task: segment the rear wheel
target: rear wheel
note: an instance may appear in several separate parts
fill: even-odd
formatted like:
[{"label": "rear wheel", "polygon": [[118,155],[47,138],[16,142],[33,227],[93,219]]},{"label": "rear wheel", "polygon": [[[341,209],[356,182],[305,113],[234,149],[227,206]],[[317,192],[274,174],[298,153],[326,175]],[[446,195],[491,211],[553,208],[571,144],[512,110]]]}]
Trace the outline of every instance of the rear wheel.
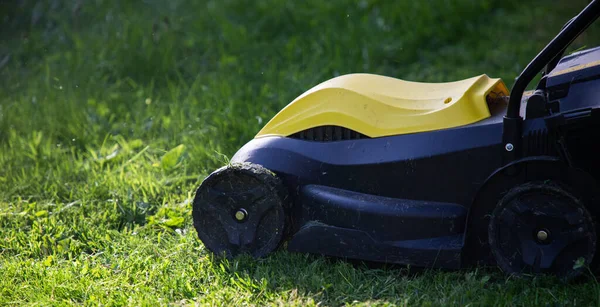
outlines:
[{"label": "rear wheel", "polygon": [[193,204],[193,214],[194,226],[200,239],[208,250],[217,255],[223,255],[230,258],[245,253],[257,258],[265,256],[275,250],[282,240],[285,224],[284,200],[286,201],[287,194],[280,180],[271,172],[259,165],[248,163],[225,166],[217,170],[208,176],[197,189]]},{"label": "rear wheel", "polygon": [[501,199],[492,214],[489,226],[489,241],[492,252],[498,265],[505,273],[516,275],[549,273],[564,279],[569,279],[580,275],[586,266],[590,265],[596,252],[596,226],[591,215],[582,202],[572,194],[554,183],[542,182],[526,183],[512,189]]}]

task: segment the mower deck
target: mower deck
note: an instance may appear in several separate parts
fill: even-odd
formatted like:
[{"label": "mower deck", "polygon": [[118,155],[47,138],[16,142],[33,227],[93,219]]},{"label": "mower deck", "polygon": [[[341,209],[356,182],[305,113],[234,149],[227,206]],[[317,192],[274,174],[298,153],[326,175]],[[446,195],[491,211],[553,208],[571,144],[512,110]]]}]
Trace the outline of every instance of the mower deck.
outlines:
[{"label": "mower deck", "polygon": [[[463,127],[440,130],[422,134],[409,134],[378,138],[368,138],[330,142],[320,142],[275,136],[254,139],[241,148],[232,159],[232,163],[251,163],[263,166],[278,174],[291,192],[293,202],[290,213],[292,223],[288,232],[291,236],[287,247],[289,251],[306,252],[352,259],[408,264],[423,267],[460,268],[468,208],[477,191],[490,173],[501,166],[501,159],[493,154],[502,144],[502,116],[507,104],[495,104],[491,106],[492,116],[482,121]],[[455,180],[469,175],[470,181]]]}]

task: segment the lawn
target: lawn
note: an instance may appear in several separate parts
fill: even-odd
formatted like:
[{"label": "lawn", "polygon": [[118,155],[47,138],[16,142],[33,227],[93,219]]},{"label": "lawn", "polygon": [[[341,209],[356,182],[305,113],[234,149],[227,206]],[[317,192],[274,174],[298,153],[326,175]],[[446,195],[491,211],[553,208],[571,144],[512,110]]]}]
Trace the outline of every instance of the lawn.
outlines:
[{"label": "lawn", "polygon": [[[377,73],[407,80],[428,82],[451,81],[482,74],[503,78],[508,86],[537,52],[589,1],[583,0],[530,1],[503,0],[426,1],[328,0],[284,1],[280,0],[130,1],[0,1],[0,306],[42,305],[230,305],[308,305],[333,306],[346,305],[600,305],[600,286],[591,278],[567,285],[548,277],[522,280],[507,278],[494,269],[473,269],[450,272],[410,270],[400,266],[377,266],[281,251],[258,261],[243,257],[230,261],[214,258],[197,238],[191,219],[191,202],[196,188],[207,174],[222,165],[282,107],[315,84],[337,75],[355,72]],[[571,49],[600,44],[600,21],[574,43]]]}]

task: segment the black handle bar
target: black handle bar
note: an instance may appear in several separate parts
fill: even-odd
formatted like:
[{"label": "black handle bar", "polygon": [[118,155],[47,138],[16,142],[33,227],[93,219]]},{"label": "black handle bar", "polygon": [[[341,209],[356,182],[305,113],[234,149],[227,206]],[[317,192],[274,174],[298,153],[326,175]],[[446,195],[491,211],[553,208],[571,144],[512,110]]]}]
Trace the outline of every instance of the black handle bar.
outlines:
[{"label": "black handle bar", "polygon": [[539,72],[551,61],[558,55],[562,53],[568,46],[600,16],[600,0],[593,0],[559,32],[559,33],[526,67],[516,80],[511,91],[507,113],[505,117],[511,119],[516,119],[520,117],[520,106],[522,97],[525,90],[528,85]]}]

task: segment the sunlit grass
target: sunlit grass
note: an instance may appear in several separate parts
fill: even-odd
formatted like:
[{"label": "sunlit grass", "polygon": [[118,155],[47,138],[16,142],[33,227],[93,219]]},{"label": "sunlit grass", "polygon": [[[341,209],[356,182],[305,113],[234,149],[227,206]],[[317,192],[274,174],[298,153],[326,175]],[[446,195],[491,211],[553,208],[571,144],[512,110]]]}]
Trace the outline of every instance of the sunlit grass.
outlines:
[{"label": "sunlit grass", "polygon": [[[230,262],[214,258],[204,249],[191,224],[191,201],[195,188],[208,173],[222,165],[280,109],[304,91],[328,78],[351,72],[377,73],[414,81],[451,81],[482,74],[503,78],[509,87],[526,64],[587,1],[517,1],[280,1],[276,0],[164,1],[22,1],[23,8],[0,3],[0,69],[0,305],[194,305],[344,305],[590,305],[600,303],[597,283],[590,281],[566,285],[548,277],[532,280],[509,280],[495,270],[427,271],[415,273],[402,267],[374,267],[340,260],[280,252],[261,260],[242,258]],[[598,24],[572,46],[599,45]]]}]

